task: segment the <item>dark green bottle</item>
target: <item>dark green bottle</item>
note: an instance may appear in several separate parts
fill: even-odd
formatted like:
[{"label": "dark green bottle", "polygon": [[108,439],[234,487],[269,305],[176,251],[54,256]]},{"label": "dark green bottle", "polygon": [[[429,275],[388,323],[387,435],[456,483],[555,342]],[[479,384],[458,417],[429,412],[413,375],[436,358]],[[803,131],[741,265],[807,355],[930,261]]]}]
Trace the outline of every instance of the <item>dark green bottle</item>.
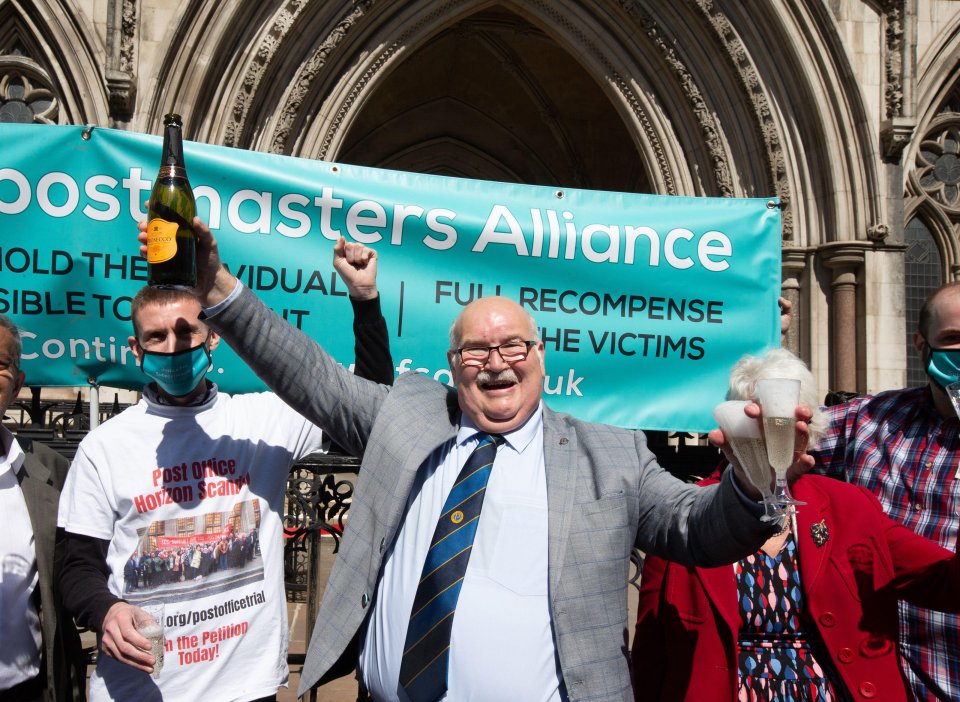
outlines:
[{"label": "dark green bottle", "polygon": [[159,172],[150,196],[147,231],[147,259],[149,266],[148,284],[152,286],[188,289],[196,287],[196,235],[192,225],[196,210],[194,195],[188,180],[182,149],[182,118],[176,114],[169,114],[164,117],[164,135],[162,157]]}]

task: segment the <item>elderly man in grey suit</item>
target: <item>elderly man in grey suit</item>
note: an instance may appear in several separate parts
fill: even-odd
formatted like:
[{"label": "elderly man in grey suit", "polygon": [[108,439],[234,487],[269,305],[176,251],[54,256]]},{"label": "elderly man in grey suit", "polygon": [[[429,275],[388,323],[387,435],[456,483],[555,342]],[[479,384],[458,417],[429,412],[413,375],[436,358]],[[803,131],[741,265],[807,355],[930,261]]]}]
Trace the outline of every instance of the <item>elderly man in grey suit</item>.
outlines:
[{"label": "elderly man in grey suit", "polygon": [[[0,540],[0,561],[3,565],[0,580],[0,701],[33,702],[65,702],[85,699],[85,667],[79,637],[72,620],[64,611],[54,585],[59,549],[56,540],[56,515],[60,494],[69,466],[68,459],[41,443],[14,437],[6,428],[0,427],[0,511],[5,529]],[[21,344],[19,331],[9,318],[0,314],[0,418],[4,415],[26,380],[20,367]]]},{"label": "elderly man in grey suit", "polygon": [[375,700],[632,700],[627,643],[627,582],[631,546],[684,562],[712,566],[729,563],[757,549],[773,529],[760,520],[761,509],[746,493],[746,479],[730,474],[713,490],[689,487],[660,469],[642,433],[580,421],[551,411],[541,400],[545,353],[533,319],[515,303],[503,298],[483,298],[466,307],[451,329],[448,357],[455,389],[413,372],[399,377],[392,388],[353,377],[310,339],[269,311],[221,265],[215,241],[198,219],[200,274],[198,292],[210,327],[220,333],[261,378],[293,407],[321,426],[350,453],[363,456],[348,524],[324,597],[301,677],[300,692],[358,665],[361,685]]}]

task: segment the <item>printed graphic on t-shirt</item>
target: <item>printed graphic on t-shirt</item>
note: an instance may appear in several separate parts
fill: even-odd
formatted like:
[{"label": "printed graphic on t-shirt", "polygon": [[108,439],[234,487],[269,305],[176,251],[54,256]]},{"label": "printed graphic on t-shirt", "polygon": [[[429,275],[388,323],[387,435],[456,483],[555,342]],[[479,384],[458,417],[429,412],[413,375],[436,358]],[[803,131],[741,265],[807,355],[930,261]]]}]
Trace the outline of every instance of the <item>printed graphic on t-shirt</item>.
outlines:
[{"label": "printed graphic on t-shirt", "polygon": [[259,539],[261,514],[259,499],[235,503],[228,511],[214,511],[192,516],[151,522],[147,528],[137,530],[138,536],[136,547],[126,560],[123,572],[125,599],[133,604],[153,600],[182,602],[221,593],[264,580],[264,571]]},{"label": "printed graphic on t-shirt", "polygon": [[86,437],[69,473],[59,522],[68,531],[111,541],[108,557],[110,593],[141,606],[151,599],[164,602],[164,662],[157,678],[102,654],[88,685],[90,701],[131,700],[146,702],[206,700],[248,700],[271,696],[286,681],[288,637],[284,583],[282,509],[291,461],[321,447],[322,435],[271,394],[257,394],[234,398],[220,393],[202,408],[170,408],[153,403],[148,392],[141,403],[107,422]]}]

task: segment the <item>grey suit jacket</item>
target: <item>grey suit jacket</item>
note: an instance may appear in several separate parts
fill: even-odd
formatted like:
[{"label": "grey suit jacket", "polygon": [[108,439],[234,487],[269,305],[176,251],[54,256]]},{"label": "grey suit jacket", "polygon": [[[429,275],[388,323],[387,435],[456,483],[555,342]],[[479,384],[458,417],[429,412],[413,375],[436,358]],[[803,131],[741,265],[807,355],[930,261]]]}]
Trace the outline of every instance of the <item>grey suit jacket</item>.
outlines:
[{"label": "grey suit jacket", "polygon": [[[731,563],[760,547],[770,530],[745,506],[729,478],[712,490],[687,486],[661,469],[647,447],[643,433],[585,422],[544,409],[544,446],[549,512],[549,587],[555,642],[566,689],[571,700],[632,700],[627,643],[627,583],[630,551],[635,542],[643,549],[681,562],[709,566]],[[391,388],[359,379],[343,369],[314,342],[263,306],[250,291],[244,289],[239,298],[206,320],[280,397],[321,427],[347,451],[363,457],[345,534],[323,598],[301,677],[300,695],[319,681],[345,652],[363,626],[376,588],[384,555],[397,533],[417,471],[430,453],[457,433],[460,414],[455,391],[419,374],[403,374]]]},{"label": "grey suit jacket", "polygon": [[41,622],[47,677],[46,700],[60,702],[85,699],[85,668],[78,634],[71,618],[64,612],[55,589],[55,572],[58,566],[56,540],[57,518],[60,493],[70,463],[66,458],[43,444],[24,439],[18,441],[25,454],[25,460],[17,475],[30,517],[34,535],[34,544],[38,569],[38,586],[41,610]]}]

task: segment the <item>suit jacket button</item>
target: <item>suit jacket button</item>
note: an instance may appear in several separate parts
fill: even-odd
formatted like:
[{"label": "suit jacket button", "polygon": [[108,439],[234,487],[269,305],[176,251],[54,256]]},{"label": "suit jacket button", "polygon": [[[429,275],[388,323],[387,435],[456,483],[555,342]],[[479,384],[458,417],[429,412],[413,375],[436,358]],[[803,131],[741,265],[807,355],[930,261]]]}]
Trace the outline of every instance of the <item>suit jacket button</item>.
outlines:
[{"label": "suit jacket button", "polygon": [[869,682],[862,682],[859,686],[859,691],[862,696],[866,698],[872,698],[876,696],[877,692],[877,688],[873,683]]},{"label": "suit jacket button", "polygon": [[838,658],[841,662],[845,663],[849,663],[853,661],[855,657],[854,651],[850,648],[844,647],[839,650],[838,654]]},{"label": "suit jacket button", "polygon": [[821,625],[825,627],[833,627],[836,622],[835,615],[831,612],[826,612],[821,615],[819,620]]},{"label": "suit jacket button", "polygon": [[367,593],[363,593],[361,599],[361,604],[362,608],[366,608],[368,606],[369,602],[369,597]]}]

